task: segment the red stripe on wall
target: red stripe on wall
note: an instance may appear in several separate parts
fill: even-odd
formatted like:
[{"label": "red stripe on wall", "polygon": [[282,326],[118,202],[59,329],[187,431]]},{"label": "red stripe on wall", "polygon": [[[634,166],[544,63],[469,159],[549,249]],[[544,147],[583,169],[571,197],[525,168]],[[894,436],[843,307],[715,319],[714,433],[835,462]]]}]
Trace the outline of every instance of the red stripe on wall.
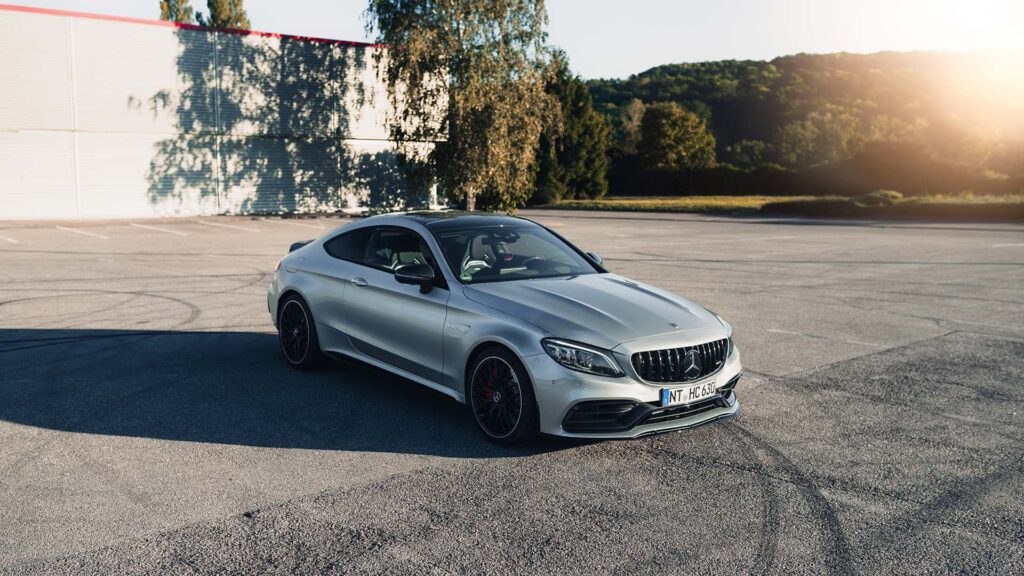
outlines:
[{"label": "red stripe on wall", "polygon": [[249,35],[306,42],[322,43],[361,47],[384,47],[380,44],[291,35],[257,31],[232,29],[215,29],[194,24],[188,24],[157,20],[107,15],[5,4],[0,4],[0,11],[20,12],[56,16],[64,16],[136,24],[168,27],[191,30],[206,31],[216,31],[242,35]]}]

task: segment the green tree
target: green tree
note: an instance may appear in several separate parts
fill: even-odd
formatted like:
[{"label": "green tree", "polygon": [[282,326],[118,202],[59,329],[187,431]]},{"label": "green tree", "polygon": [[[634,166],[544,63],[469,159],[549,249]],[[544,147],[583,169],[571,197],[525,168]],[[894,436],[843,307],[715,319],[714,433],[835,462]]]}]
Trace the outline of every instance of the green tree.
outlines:
[{"label": "green tree", "polygon": [[545,91],[545,78],[549,57],[544,29],[548,20],[543,0],[426,0],[418,2],[403,0],[371,0],[366,13],[368,31],[376,31],[378,41],[392,48],[378,53],[377,60],[395,112],[389,122],[391,134],[404,154],[413,152],[412,141],[439,141],[428,156],[427,170],[453,199],[464,201],[467,209],[484,208],[512,211],[529,199],[534,183],[534,164],[539,138],[552,113],[553,103]]},{"label": "green tree", "polygon": [[559,104],[561,125],[543,134],[540,141],[537,159],[538,170],[533,203],[552,203],[564,198],[601,198],[607,191],[608,152],[611,129],[605,117],[594,110],[591,97],[584,82],[570,71],[567,59],[563,53],[558,53],[553,64],[553,72],[547,84],[546,90]]},{"label": "green tree", "polygon": [[243,0],[207,0],[207,5],[209,12],[209,16],[204,18],[202,14],[197,13],[196,18],[199,24],[210,27],[222,29],[231,29],[250,30],[250,23],[243,5]]},{"label": "green tree", "polygon": [[764,142],[757,140],[744,139],[740,141],[724,147],[725,158],[725,162],[744,170],[751,170],[757,167],[765,164],[768,148]]},{"label": "green tree", "polygon": [[708,130],[704,121],[695,114],[684,109],[674,102],[653,104],[647,107],[641,122],[641,137],[638,149],[639,157],[646,168],[657,169],[687,170],[712,166],[715,161],[715,139]]},{"label": "green tree", "polygon": [[861,149],[864,139],[860,130],[860,123],[853,112],[842,107],[834,105],[827,105],[809,113],[801,120],[792,122],[782,127],[776,137],[778,156],[783,163],[798,168],[805,168],[838,162],[850,158]]},{"label": "green tree", "polygon": [[618,136],[618,146],[620,153],[628,155],[636,155],[640,139],[640,128],[642,120],[646,107],[641,100],[634,98],[623,105],[619,113]]},{"label": "green tree", "polygon": [[189,4],[189,0],[161,0],[159,3],[161,20],[179,23],[193,23],[194,13],[193,7]]}]

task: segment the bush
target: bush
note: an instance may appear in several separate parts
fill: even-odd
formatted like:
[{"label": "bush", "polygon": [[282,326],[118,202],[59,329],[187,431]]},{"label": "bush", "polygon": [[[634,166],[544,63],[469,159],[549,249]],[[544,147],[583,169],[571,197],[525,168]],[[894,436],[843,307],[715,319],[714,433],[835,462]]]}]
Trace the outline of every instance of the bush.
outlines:
[{"label": "bush", "polygon": [[850,200],[858,206],[865,207],[888,206],[899,201],[904,197],[901,193],[890,190],[877,190],[866,194],[855,197]]},{"label": "bush", "polygon": [[805,200],[769,203],[762,206],[759,212],[764,215],[793,216],[817,218],[864,218],[957,221],[1024,221],[1024,203],[1016,202],[992,202],[988,203],[907,201],[869,206],[858,203],[855,199],[813,199]]},{"label": "bush", "polygon": [[760,212],[766,215],[796,216],[822,218],[831,218],[863,217],[875,214],[876,208],[860,206],[846,199],[813,199],[811,200],[804,200],[768,203],[761,207]]}]

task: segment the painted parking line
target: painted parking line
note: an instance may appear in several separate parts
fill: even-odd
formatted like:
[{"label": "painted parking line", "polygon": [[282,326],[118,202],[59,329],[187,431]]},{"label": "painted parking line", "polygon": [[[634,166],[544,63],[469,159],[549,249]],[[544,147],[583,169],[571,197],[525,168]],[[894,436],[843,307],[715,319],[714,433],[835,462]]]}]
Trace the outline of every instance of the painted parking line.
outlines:
[{"label": "painted parking line", "polygon": [[859,345],[880,348],[884,348],[887,346],[880,344],[867,342],[840,338],[835,338],[786,330],[778,329],[766,329],[766,332],[793,335],[815,339],[839,341]]},{"label": "painted parking line", "polygon": [[997,247],[995,248],[1004,247],[1024,247],[1024,243],[1003,243],[999,244],[993,244],[992,247]]},{"label": "painted parking line", "polygon": [[296,226],[306,227],[310,228],[319,229],[323,230],[324,226],[300,222],[295,222],[284,220],[274,220],[266,218],[261,218],[259,219],[266,222],[275,223]]},{"label": "painted parking line", "polygon": [[79,234],[99,239],[108,240],[110,237],[99,234],[78,229],[69,228],[61,226],[55,226],[56,229]]},{"label": "painted parking line", "polygon": [[206,225],[249,232],[258,232],[258,229],[234,225],[221,223],[204,221],[198,220],[198,223]]},{"label": "painted parking line", "polygon": [[0,235],[0,239],[1,239],[14,244],[18,244],[20,242],[19,241],[13,238],[6,236]]},{"label": "painted parking line", "polygon": [[149,225],[139,224],[133,222],[129,224],[134,227],[140,228],[172,234],[181,236],[185,236],[189,235],[185,232]]},{"label": "painted parking line", "polygon": [[729,242],[742,242],[755,241],[757,242],[798,239],[801,237],[799,236],[788,235],[790,236],[771,236],[759,237],[737,238],[710,239],[691,242],[688,244],[703,244]]}]

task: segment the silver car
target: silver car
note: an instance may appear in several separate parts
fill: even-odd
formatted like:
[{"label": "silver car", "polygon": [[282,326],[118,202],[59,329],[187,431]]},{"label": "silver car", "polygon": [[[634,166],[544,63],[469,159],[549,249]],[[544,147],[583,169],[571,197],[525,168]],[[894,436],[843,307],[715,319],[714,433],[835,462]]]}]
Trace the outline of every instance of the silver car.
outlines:
[{"label": "silver car", "polygon": [[317,240],[298,244],[278,265],[268,292],[268,305],[285,359],[296,368],[310,368],[327,356],[348,357],[379,367],[438,391],[468,405],[478,427],[487,438],[502,444],[522,443],[540,433],[566,437],[627,438],[695,426],[736,415],[740,409],[735,390],[741,371],[740,355],[732,340],[732,328],[724,319],[694,303],[673,294],[606,271],[599,256],[582,251],[554,232],[526,218],[453,212],[426,212],[374,216],[339,228]]}]

